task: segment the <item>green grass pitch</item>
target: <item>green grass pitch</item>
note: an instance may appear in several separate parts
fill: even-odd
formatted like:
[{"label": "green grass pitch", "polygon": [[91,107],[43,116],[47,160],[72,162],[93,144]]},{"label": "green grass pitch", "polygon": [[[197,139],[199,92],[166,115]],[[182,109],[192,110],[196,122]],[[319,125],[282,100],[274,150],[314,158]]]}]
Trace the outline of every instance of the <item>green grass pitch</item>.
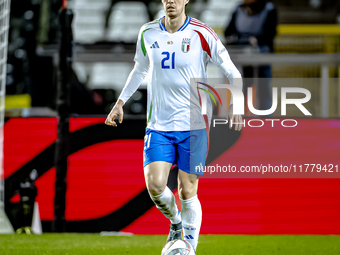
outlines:
[{"label": "green grass pitch", "polygon": [[[45,254],[76,255],[99,255],[112,254],[123,255],[127,254],[140,255],[160,255],[162,247],[165,243],[166,236],[101,236],[98,234],[45,234],[41,235],[0,235],[0,255],[26,255],[37,254],[41,255]],[[340,254],[340,236],[313,236],[271,235],[253,236],[245,235],[201,235],[197,255],[266,255],[307,255],[322,254],[329,255]]]}]

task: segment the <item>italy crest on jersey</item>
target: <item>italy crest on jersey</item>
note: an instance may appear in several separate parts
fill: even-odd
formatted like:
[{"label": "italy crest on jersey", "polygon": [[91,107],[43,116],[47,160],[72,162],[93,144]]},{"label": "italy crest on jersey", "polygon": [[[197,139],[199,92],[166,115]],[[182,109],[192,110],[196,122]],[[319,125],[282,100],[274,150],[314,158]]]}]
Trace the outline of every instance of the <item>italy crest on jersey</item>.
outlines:
[{"label": "italy crest on jersey", "polygon": [[182,52],[187,53],[190,49],[190,38],[183,38],[182,45]]}]

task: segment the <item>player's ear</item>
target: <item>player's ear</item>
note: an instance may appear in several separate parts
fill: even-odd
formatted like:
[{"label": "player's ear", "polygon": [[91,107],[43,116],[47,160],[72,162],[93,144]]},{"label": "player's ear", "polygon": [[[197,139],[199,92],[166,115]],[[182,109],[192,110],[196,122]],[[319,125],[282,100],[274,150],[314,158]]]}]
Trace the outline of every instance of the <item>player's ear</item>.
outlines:
[{"label": "player's ear", "polygon": [[189,0],[184,0],[185,2],[185,7],[189,2]]}]

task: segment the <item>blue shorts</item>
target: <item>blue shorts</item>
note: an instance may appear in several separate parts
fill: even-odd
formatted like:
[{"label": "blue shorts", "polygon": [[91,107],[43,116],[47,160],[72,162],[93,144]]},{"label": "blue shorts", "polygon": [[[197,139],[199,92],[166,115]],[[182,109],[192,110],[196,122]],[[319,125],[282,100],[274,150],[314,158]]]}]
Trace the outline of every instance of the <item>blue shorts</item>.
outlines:
[{"label": "blue shorts", "polygon": [[159,131],[150,129],[146,129],[146,134],[144,138],[143,167],[144,167],[150,163],[157,161],[163,161],[174,164],[177,164],[179,169],[185,172],[195,174],[204,174],[203,170],[205,166],[205,162],[207,154],[207,134],[206,129],[187,131]]}]

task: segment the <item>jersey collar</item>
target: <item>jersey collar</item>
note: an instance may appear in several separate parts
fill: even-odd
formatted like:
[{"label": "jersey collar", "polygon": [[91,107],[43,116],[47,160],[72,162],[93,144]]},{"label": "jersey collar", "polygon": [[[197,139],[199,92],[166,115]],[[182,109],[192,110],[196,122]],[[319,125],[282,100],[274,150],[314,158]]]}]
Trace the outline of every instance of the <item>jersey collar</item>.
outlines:
[{"label": "jersey collar", "polygon": [[[183,31],[189,24],[191,20],[191,17],[187,16],[186,21],[184,23],[177,31]],[[162,20],[163,20],[165,16],[163,16],[163,17],[159,19],[159,25],[161,30],[163,31],[167,31],[165,27],[162,22]]]}]

